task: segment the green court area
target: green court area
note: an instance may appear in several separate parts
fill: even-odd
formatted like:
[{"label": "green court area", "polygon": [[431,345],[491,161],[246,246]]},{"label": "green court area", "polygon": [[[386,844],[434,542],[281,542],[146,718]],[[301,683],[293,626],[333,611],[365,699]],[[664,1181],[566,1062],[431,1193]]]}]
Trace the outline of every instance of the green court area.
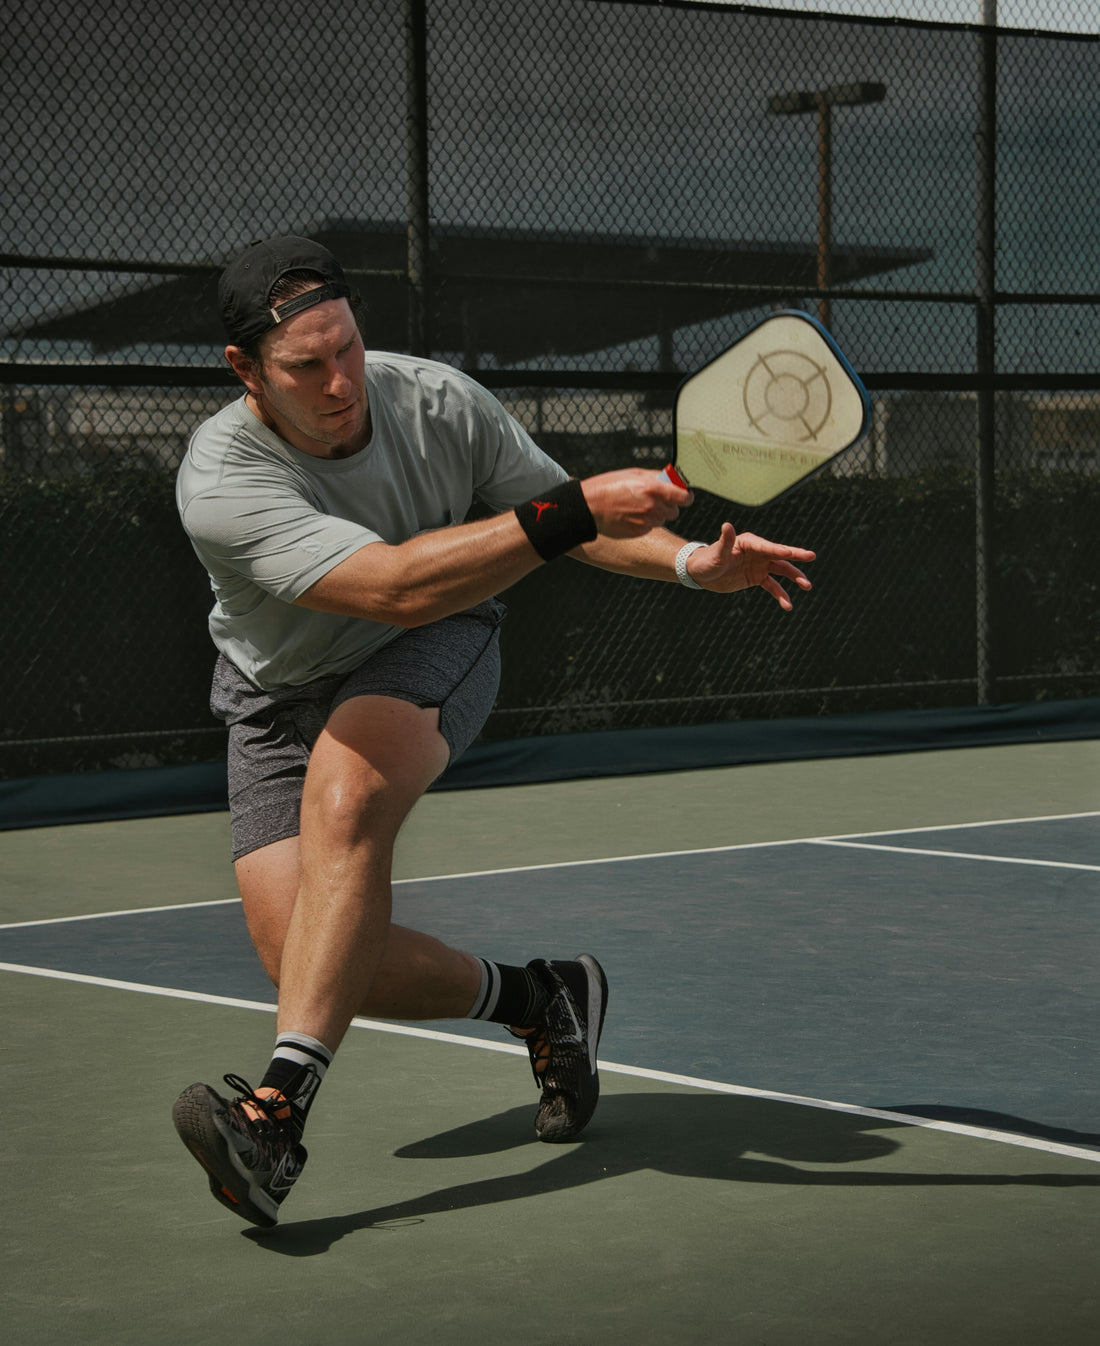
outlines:
[{"label": "green court area", "polygon": [[[428,795],[402,834],[397,900],[474,942],[525,940],[532,954],[572,955],[557,944],[572,927],[609,966],[611,988],[601,1109],[581,1142],[551,1148],[533,1140],[534,1091],[522,1049],[458,1023],[419,1030],[356,1021],[309,1122],[310,1163],[273,1232],[254,1231],[217,1206],[170,1125],[171,1100],[190,1080],[255,1069],[271,1048],[271,999],[235,934],[226,818],[215,814],[10,832],[0,837],[0,989],[6,1022],[4,1333],[11,1342],[231,1342],[261,1330],[305,1342],[848,1343],[1095,1342],[1100,1326],[1096,1281],[1100,1124],[1093,1116],[1100,939],[1100,744],[1090,741],[804,762]],[[939,1071],[939,1092],[907,1097],[894,1090]],[[883,1070],[881,1049],[893,1041],[912,1055]],[[828,1078],[832,1093],[792,1086]]]}]

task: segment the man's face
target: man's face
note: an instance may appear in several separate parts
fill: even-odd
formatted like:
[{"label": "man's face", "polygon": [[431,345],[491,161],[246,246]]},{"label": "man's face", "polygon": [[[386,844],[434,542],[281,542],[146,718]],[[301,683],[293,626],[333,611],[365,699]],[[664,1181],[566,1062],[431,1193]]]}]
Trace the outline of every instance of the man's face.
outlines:
[{"label": "man's face", "polygon": [[228,347],[226,355],[244,381],[261,419],[287,442],[316,457],[345,457],[360,450],[369,442],[371,430],[364,374],[364,347],[348,300],[339,298],[315,305],[265,334],[261,344],[261,363],[242,362],[240,348]]}]

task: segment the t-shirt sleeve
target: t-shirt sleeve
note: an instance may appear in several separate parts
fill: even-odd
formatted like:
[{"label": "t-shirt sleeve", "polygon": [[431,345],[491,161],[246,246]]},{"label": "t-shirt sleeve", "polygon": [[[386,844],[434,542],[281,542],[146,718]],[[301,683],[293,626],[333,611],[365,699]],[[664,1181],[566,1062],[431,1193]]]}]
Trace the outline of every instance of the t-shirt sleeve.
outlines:
[{"label": "t-shirt sleeve", "polygon": [[540,448],[492,394],[471,380],[469,384],[470,443],[474,470],[473,486],[476,492],[491,509],[501,511],[511,508],[568,479],[569,474]]},{"label": "t-shirt sleeve", "polygon": [[383,540],[379,534],[355,522],[323,513],[289,488],[267,490],[262,494],[239,487],[224,487],[194,496],[183,509],[183,523],[199,556],[213,576],[225,578],[234,574],[285,601],[293,602],[328,571],[366,545]]}]

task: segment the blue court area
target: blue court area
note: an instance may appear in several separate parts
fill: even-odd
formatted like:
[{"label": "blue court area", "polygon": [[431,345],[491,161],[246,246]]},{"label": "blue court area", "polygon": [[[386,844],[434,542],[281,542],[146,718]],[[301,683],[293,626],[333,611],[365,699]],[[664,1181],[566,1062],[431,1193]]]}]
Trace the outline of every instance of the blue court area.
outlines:
[{"label": "blue court area", "polygon": [[[596,952],[611,979],[611,1001],[601,1056],[611,1063],[729,1086],[959,1122],[1076,1145],[1100,1147],[1098,1108],[1100,990],[1100,814],[1091,814],[799,840],[404,881],[396,886],[394,919],[503,961],[526,961],[534,943],[551,957]],[[0,963],[206,996],[274,1004],[274,994],[255,957],[237,903],[230,901],[7,926],[0,930]],[[420,1027],[502,1043],[501,1029],[454,1022]]]}]

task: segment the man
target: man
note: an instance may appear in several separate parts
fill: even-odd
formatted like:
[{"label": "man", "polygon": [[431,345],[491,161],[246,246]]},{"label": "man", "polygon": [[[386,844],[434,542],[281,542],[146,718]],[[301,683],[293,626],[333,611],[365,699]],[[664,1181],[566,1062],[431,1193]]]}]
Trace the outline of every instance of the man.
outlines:
[{"label": "man", "polygon": [[[404,1020],[477,1017],[500,1023],[526,1042],[541,1097],[534,1128],[544,1142],[573,1140],[590,1120],[598,1097],[596,1056],[607,1000],[607,979],[591,954],[512,967],[470,955],[391,922],[391,860],[395,835],[418,798],[476,736],[490,711],[498,680],[499,592],[562,553],[607,569],[727,593],[758,584],[790,610],[780,578],[811,587],[794,562],[814,560],[813,553],[737,533],[727,523],[714,543],[685,543],[664,528],[693,497],[655,472],[632,468],[575,481],[543,454],[487,391],[450,367],[405,356],[364,351],[342,268],[328,251],[308,239],[283,236],[252,245],[226,268],[219,287],[229,360],[246,394],[197,429],[178,476],[180,515],[215,590],[209,629],[219,650],[211,706],[230,725],[229,782],[235,869],[252,940],[279,993],[276,1043],[271,1063],[255,1090],[236,1075],[224,1077],[239,1096],[227,1101],[207,1085],[193,1084],[176,1102],[173,1115],[180,1137],[207,1171],[214,1197],[247,1220],[268,1227],[307,1159],[301,1136],[314,1095],[351,1020],[357,1014]],[[489,518],[463,523],[475,494],[495,511]]]}]

